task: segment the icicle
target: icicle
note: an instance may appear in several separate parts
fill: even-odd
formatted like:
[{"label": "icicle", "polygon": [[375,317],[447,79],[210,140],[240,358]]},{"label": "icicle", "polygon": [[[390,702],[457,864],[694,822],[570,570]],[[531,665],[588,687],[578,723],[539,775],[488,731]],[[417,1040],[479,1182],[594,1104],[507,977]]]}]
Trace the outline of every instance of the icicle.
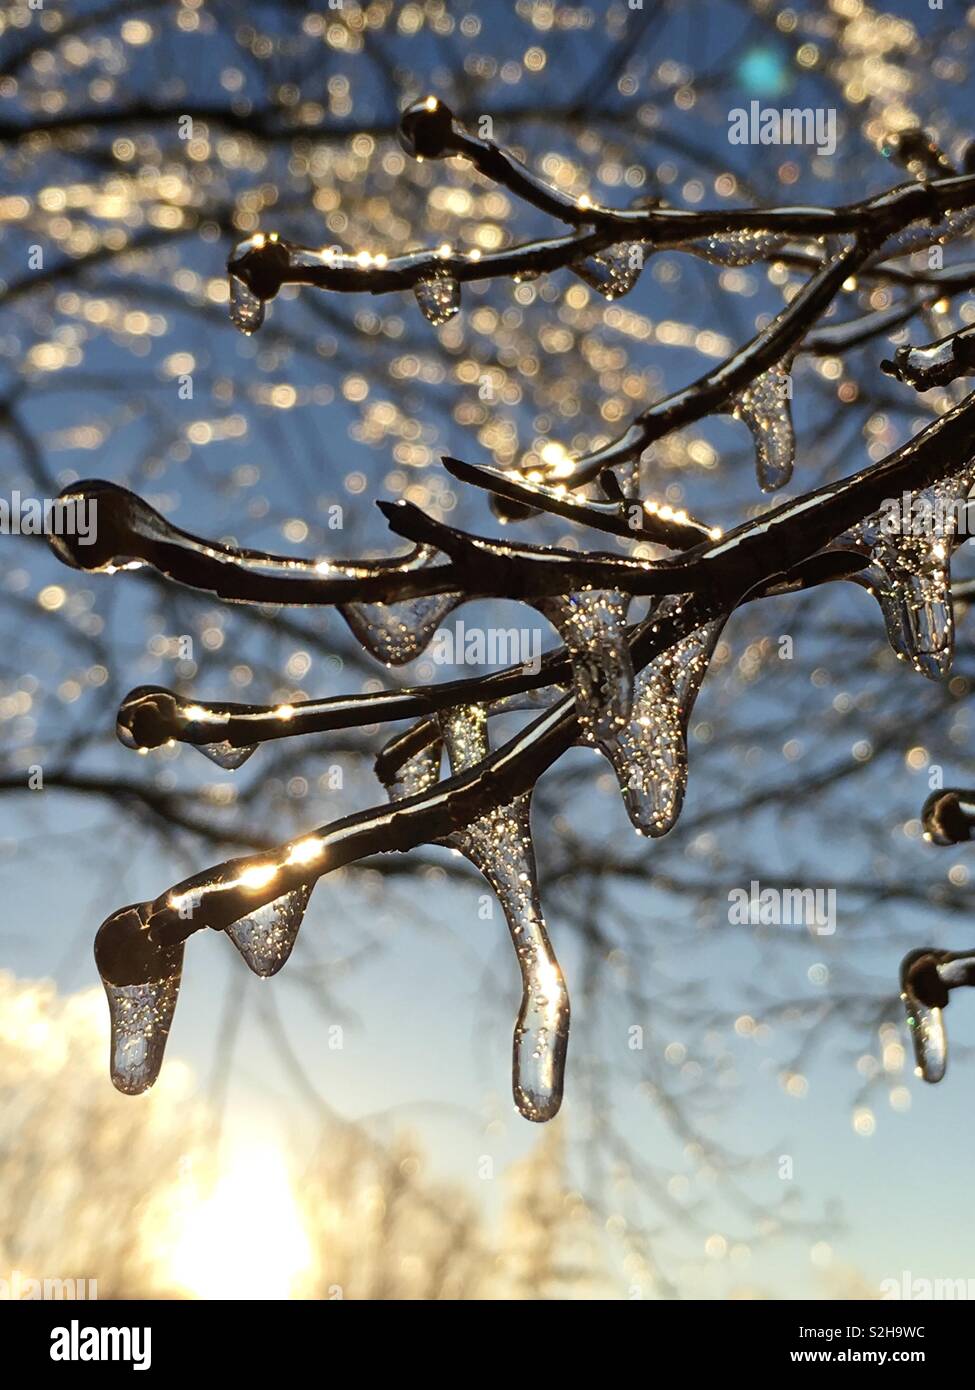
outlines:
[{"label": "icicle", "polygon": [[585,590],[574,594],[538,600],[534,605],[555,627],[565,644],[571,660],[578,718],[588,738],[608,737],[628,722],[632,705],[634,682],[633,668],[626,636],[627,599],[617,591]]},{"label": "icicle", "polygon": [[444,270],[419,280],[413,288],[416,300],[424,316],[431,325],[438,327],[446,323],[458,313],[460,306],[460,285],[456,278]]},{"label": "icicle", "polygon": [[[351,603],[338,606],[339,610],[355,637],[369,653],[387,665],[400,665],[416,658],[426,648],[440,624],[463,599],[460,594],[443,594],[406,599],[392,604],[371,603]],[[409,560],[397,562],[399,571],[403,573],[430,567],[443,557],[431,546],[420,546]]]},{"label": "icicle", "polygon": [[240,331],[249,336],[262,326],[265,316],[265,303],[276,295],[291,264],[291,249],[274,234],[259,233],[236,246],[227,263],[230,284],[229,301],[231,321]]},{"label": "icicle", "polygon": [[460,602],[460,595],[435,595],[400,601],[390,605],[357,603],[341,605],[339,610],[356,638],[369,653],[387,665],[401,665],[418,657],[428,644],[442,621]]},{"label": "icicle", "polygon": [[947,1041],[942,1011],[948,1002],[948,988],[939,976],[936,956],[924,949],[910,953],[901,964],[901,999],[905,1006],[919,1076],[929,1083],[937,1083],[945,1075],[947,1060]]},{"label": "icicle", "polygon": [[868,554],[872,563],[849,578],[876,596],[884,616],[889,642],[898,656],[929,679],[941,679],[949,672],[954,652],[954,625],[950,586],[949,558],[957,526],[958,513],[975,479],[975,466],[969,464],[956,474],[910,496],[912,509],[909,517],[888,510],[876,513],[836,541],[831,548]]},{"label": "icicle", "polygon": [[795,458],[795,440],[791,416],[791,379],[788,369],[779,363],[766,370],[732,399],[734,418],[742,420],[748,427],[755,443],[757,476],[760,488],[767,493],[785,485],[791,477]]},{"label": "icicle", "polygon": [[262,326],[265,316],[265,301],[256,296],[239,277],[231,275],[229,301],[231,321],[238,330],[248,336],[254,333]]},{"label": "icicle", "polygon": [[975,985],[975,952],[956,953],[922,948],[907,955],[901,964],[901,999],[905,1006],[917,1064],[917,1074],[929,1083],[936,1083],[944,1077],[947,1063],[947,1041],[942,1010],[949,1004],[949,990]]},{"label": "icicle", "polygon": [[[456,848],[481,872],[497,896],[508,926],[522,976],[522,999],[513,1039],[513,1095],[519,1112],[530,1121],[545,1122],[556,1115],[561,1105],[570,1017],[568,995],[561,969],[550,944],[540,906],[530,823],[530,793],[525,793],[506,806],[496,808],[450,836],[447,843]],[[439,718],[454,775],[475,766],[488,755],[487,716],[482,707],[468,706],[444,712]]]},{"label": "icicle", "polygon": [[[709,622],[657,656],[637,676],[631,717],[627,726],[599,743],[614,768],[631,823],[642,834],[657,838],[667,833],[676,822],[682,807],[688,774],[687,731],[690,715],[723,625],[723,619]],[[680,609],[680,598],[665,598],[656,610],[656,617],[670,616]]]},{"label": "icicle", "polygon": [[108,1001],[111,1027],[110,1056],[111,1080],[117,1089],[128,1094],[140,1094],[153,1085],[159,1075],[178,997],[184,946],[158,947],[148,935],[148,903],[121,909],[105,920],[96,937],[95,956]]},{"label": "icicle", "polygon": [[180,977],[176,975],[165,980],[122,986],[104,982],[109,1004],[111,1028],[111,1079],[117,1089],[128,1094],[140,1094],[152,1086],[158,1077],[177,1001]]},{"label": "icicle", "polygon": [[779,250],[787,240],[780,234],[772,232],[744,230],[725,234],[716,234],[701,240],[688,243],[684,249],[715,264],[731,267],[745,266],[767,258]]},{"label": "icicle", "polygon": [[641,242],[625,242],[600,250],[572,263],[569,268],[589,286],[609,301],[617,299],[628,293],[637,283],[644,265],[644,248]]},{"label": "icicle", "polygon": [[314,884],[303,884],[276,899],[259,907],[252,913],[227,926],[225,930],[251,970],[260,977],[272,977],[285,965],[292,951]]}]

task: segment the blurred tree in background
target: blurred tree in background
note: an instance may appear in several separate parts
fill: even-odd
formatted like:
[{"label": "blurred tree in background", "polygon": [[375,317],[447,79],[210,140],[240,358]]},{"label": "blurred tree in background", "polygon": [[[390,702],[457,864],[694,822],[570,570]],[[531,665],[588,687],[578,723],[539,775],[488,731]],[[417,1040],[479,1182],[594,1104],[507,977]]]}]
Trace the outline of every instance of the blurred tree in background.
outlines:
[{"label": "blurred tree in background", "polygon": [[[439,455],[504,466],[600,445],[642,408],[727,356],[790,298],[810,272],[783,259],[723,269],[677,251],[654,254],[632,295],[610,305],[566,271],[521,284],[465,285],[462,313],[434,331],[407,294],[374,299],[282,290],[259,336],[243,340],[228,323],[225,261],[233,244],[261,229],[301,242],[389,253],[441,243],[485,252],[550,231],[548,222],[458,161],[415,163],[395,142],[399,110],[433,90],[474,128],[481,115],[552,184],[623,207],[651,197],[686,207],[853,202],[903,180],[881,151],[898,131],[921,124],[956,158],[969,137],[973,25],[960,14],[842,0],[824,4],[385,3],[314,8],[287,0],[6,5],[0,42],[1,274],[0,446],[6,490],[46,499],[80,476],[121,481],[189,530],[269,549],[354,558],[396,551],[373,499],[402,497],[455,524],[497,534],[485,497],[459,494]],[[911,1105],[896,983],[900,956],[967,914],[969,867],[925,848],[917,816],[935,768],[961,784],[972,776],[970,621],[958,603],[959,650],[950,680],[927,684],[893,659],[872,600],[846,584],[737,611],[723,633],[692,723],[690,794],[678,828],[652,845],[631,836],[610,769],[577,749],[540,782],[534,812],[548,923],[574,991],[566,1113],[509,1175],[503,1207],[484,1215],[480,1189],[427,1171],[435,1130],[333,1103],[316,1067],[334,1021],[354,1024],[357,980],[405,937],[435,972],[387,984],[415,993],[416,1029],[432,1035],[416,1101],[435,1091],[441,1049],[467,1077],[462,1101],[486,1151],[507,1105],[506,1053],[516,984],[501,919],[478,920],[479,879],[456,857],[434,848],[342,869],[315,896],[292,964],[255,1002],[236,957],[211,965],[206,984],[213,1053],[204,1094],[177,1104],[178,1074],[133,1107],[102,1077],[90,1000],[3,980],[0,1029],[40,1028],[1,1052],[0,1261],[99,1277],[101,1295],[178,1292],[182,1256],[152,1245],[199,1176],[193,1212],[220,1200],[219,1137],[241,1038],[255,1029],[307,1116],[291,1170],[301,1278],[290,1291],[352,1297],[549,1297],[679,1293],[717,1259],[744,1288],[750,1256],[792,1231],[808,1242],[827,1234],[837,1213],[779,1180],[780,1143],[748,1125],[748,1107],[775,1086],[802,1100],[814,1066],[828,1067],[830,1100],[869,1138],[883,1108]],[[114,581],[67,573],[26,536],[2,547],[3,880],[19,910],[4,927],[3,961],[20,975],[89,980],[88,940],[106,912],[226,854],[268,846],[378,799],[371,763],[384,732],[361,729],[268,745],[233,777],[174,747],[140,762],[115,743],[114,710],[131,686],[154,681],[202,698],[282,702],[476,674],[420,660],[390,673],[367,658],[334,611],[229,607],[143,572]],[[964,294],[933,302],[903,258],[910,323],[845,350],[802,350],[795,366],[796,495],[881,458],[957,399],[951,387],[917,396],[878,370],[896,342],[926,340],[972,320]],[[640,464],[641,485],[725,529],[771,505],[756,489],[751,441],[741,423],[711,418],[652,445]],[[728,892],[751,884],[832,887],[840,904],[836,936],[727,922]],[[732,147],[727,112],[751,101],[837,109],[838,150]],[[847,286],[835,322],[891,307],[892,289],[864,278]],[[546,516],[513,535],[583,548],[591,536]],[[523,610],[501,602],[464,609],[465,622],[518,626]],[[389,1063],[389,1039],[366,1046],[378,1077]],[[969,236],[945,250],[945,265],[964,261]],[[43,768],[43,795],[26,789],[29,768]]]}]

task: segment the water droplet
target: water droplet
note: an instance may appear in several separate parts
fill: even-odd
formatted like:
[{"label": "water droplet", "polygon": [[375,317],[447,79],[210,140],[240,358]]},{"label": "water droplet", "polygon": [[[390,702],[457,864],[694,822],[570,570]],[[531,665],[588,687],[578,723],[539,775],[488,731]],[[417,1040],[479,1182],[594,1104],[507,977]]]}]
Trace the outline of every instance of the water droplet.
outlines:
[{"label": "water droplet", "polygon": [[515,273],[512,277],[514,283],[519,284],[532,282],[536,280],[540,277],[541,271],[526,268]]},{"label": "water droplet", "polygon": [[632,705],[634,682],[633,666],[626,637],[626,619],[628,600],[616,591],[586,590],[575,594],[539,600],[534,605],[555,627],[566,646],[572,665],[578,719],[587,737],[608,737],[628,722]]},{"label": "water droplet", "polygon": [[292,951],[314,884],[302,884],[226,927],[226,932],[252,971],[260,977],[271,977],[285,965]]},{"label": "water droplet", "polygon": [[609,301],[620,298],[629,292],[638,281],[644,264],[644,246],[637,241],[618,244],[593,253],[571,264],[570,269],[589,286]]},{"label": "water droplet", "polygon": [[227,741],[191,745],[221,769],[230,771],[235,770],[244,764],[256,750],[258,745],[238,746],[233,745]]},{"label": "water droplet", "polygon": [[[639,832],[655,838],[666,834],[676,822],[682,807],[688,775],[687,731],[690,716],[724,621],[717,619],[692,632],[652,660],[637,675],[630,723],[599,744],[614,768],[630,821]],[[662,617],[679,611],[680,599],[667,598],[658,606],[655,616]]]},{"label": "water droplet", "polygon": [[791,478],[795,456],[795,439],[791,417],[791,376],[781,362],[764,372],[732,399],[734,418],[742,420],[749,428],[755,444],[757,479],[762,490],[768,492],[784,486]]},{"label": "water droplet", "polygon": [[414,293],[418,304],[425,318],[434,326],[441,326],[456,315],[460,307],[460,285],[456,278],[444,270],[418,281],[414,287]]},{"label": "water droplet", "polygon": [[743,230],[725,234],[712,235],[705,239],[688,243],[686,249],[712,263],[731,267],[749,265],[766,258],[775,253],[785,243],[785,238],[775,232]]},{"label": "water droplet", "polygon": [[954,624],[950,585],[949,557],[960,510],[975,479],[975,466],[969,465],[931,487],[911,494],[910,516],[903,515],[902,504],[865,519],[834,543],[834,548],[868,554],[872,563],[849,578],[876,596],[885,620],[889,642],[898,656],[929,679],[942,679],[950,670],[954,649]]},{"label": "water droplet", "polygon": [[265,316],[265,301],[257,296],[238,276],[230,275],[230,286],[229,304],[231,321],[238,330],[249,336],[255,332],[262,326]]},{"label": "water droplet", "polygon": [[[542,1123],[556,1116],[562,1099],[570,1017],[568,995],[562,972],[550,943],[541,910],[530,822],[530,793],[525,793],[506,806],[496,808],[450,836],[447,843],[460,850],[485,878],[499,899],[512,940],[522,978],[522,998],[513,1038],[513,1094],[518,1111],[529,1120]],[[488,755],[487,715],[482,707],[465,706],[442,713],[440,718],[452,770],[456,774],[471,768]]]}]

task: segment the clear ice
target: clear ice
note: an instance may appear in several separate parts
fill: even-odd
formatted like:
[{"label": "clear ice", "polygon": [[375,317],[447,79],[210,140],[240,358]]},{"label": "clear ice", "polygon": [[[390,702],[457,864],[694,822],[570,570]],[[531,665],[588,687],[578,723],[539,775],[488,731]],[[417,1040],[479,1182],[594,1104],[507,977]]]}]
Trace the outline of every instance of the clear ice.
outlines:
[{"label": "clear ice", "polygon": [[109,1005],[111,1033],[110,1065],[112,1082],[118,1090],[127,1094],[139,1094],[150,1088],[158,1077],[177,1001],[180,981],[180,971],[165,979],[138,984],[118,985],[103,981]]},{"label": "clear ice", "polygon": [[[483,875],[495,893],[506,919],[522,977],[522,1000],[513,1038],[513,1094],[518,1111],[527,1119],[541,1123],[555,1117],[561,1105],[570,1017],[567,987],[548,937],[540,905],[530,822],[530,793],[524,793],[508,805],[496,808],[450,836],[447,842],[462,853]],[[481,706],[463,706],[444,713],[439,717],[452,770],[455,775],[475,766],[488,755],[487,714]]]},{"label": "clear ice", "polygon": [[263,977],[273,976],[285,965],[292,951],[314,884],[304,884],[258,908],[252,913],[229,925],[224,929],[254,974]]},{"label": "clear ice", "polygon": [[617,299],[628,293],[637,283],[644,265],[644,248],[641,242],[628,242],[617,244],[593,253],[571,264],[570,269],[589,286],[609,301]]},{"label": "clear ice", "polygon": [[[688,773],[687,732],[689,718],[724,622],[721,618],[705,624],[650,661],[637,675],[631,717],[626,726],[598,743],[613,766],[631,823],[641,834],[659,838],[674,826],[682,808]],[[657,608],[656,617],[669,616],[680,610],[680,599],[668,597]]]},{"label": "clear ice", "polygon": [[248,336],[254,333],[262,326],[265,316],[265,301],[253,293],[239,276],[231,275],[229,305],[231,321],[238,330]]},{"label": "clear ice", "polygon": [[217,766],[223,770],[231,771],[235,770],[244,764],[256,750],[258,745],[236,746],[225,740],[218,742],[212,742],[203,744],[187,745],[195,748]]},{"label": "clear ice", "polygon": [[950,555],[960,510],[975,479],[975,466],[971,465],[930,487],[911,494],[911,517],[903,517],[903,499],[898,499],[897,512],[881,511],[863,521],[834,543],[834,548],[852,550],[869,555],[871,563],[850,578],[873,594],[880,604],[891,645],[898,656],[927,678],[939,680],[950,671],[954,649],[954,624],[950,586]]},{"label": "clear ice", "polygon": [[791,477],[795,458],[795,439],[791,416],[790,384],[791,380],[788,370],[781,364],[777,364],[761,374],[732,400],[734,418],[742,420],[749,428],[755,445],[757,478],[761,489],[767,493],[785,485]]},{"label": "clear ice", "polygon": [[[461,600],[461,595],[439,594],[401,600],[391,604],[354,602],[338,606],[339,610],[355,637],[370,654],[387,665],[402,665],[418,657],[429,643],[440,624]],[[403,572],[429,567],[442,557],[434,548],[424,546],[419,548],[415,556],[400,567]]]},{"label": "clear ice", "polygon": [[461,296],[460,285],[456,278],[445,271],[420,279],[414,287],[415,298],[424,316],[430,324],[436,327],[445,324],[457,314],[460,308]]},{"label": "clear ice", "polygon": [[731,267],[745,266],[767,258],[782,247],[786,239],[780,234],[772,232],[743,230],[735,232],[714,235],[687,244],[685,249],[714,264]]},{"label": "clear ice", "polygon": [[571,661],[578,718],[585,734],[607,738],[629,722],[634,690],[634,672],[626,633],[627,599],[618,592],[592,589],[562,596],[537,600],[534,605],[555,627],[566,646]]}]

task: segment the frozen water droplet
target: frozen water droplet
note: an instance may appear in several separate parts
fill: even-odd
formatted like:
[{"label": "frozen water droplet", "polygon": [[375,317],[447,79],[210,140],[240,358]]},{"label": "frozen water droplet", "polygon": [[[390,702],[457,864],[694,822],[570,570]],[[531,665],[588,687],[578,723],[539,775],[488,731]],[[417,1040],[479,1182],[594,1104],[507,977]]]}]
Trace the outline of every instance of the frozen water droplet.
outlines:
[{"label": "frozen water droplet", "polygon": [[180,977],[179,972],[165,979],[138,984],[118,985],[103,981],[109,1005],[111,1028],[111,1079],[117,1089],[128,1094],[139,1094],[152,1087],[159,1074],[178,996]]},{"label": "frozen water droplet", "polygon": [[[627,725],[599,743],[614,768],[631,824],[644,835],[658,837],[667,833],[676,822],[682,807],[688,774],[687,731],[690,716],[724,621],[715,620],[694,631],[648,663],[637,676],[631,717]],[[674,613],[680,607],[680,600],[667,598],[658,606],[657,616]]]},{"label": "frozen water droplet", "polygon": [[117,1090],[136,1095],[148,1089],[158,1077],[177,1001],[183,958],[183,943],[161,947],[149,935],[150,904],[143,903],[115,911],[101,926],[95,940],[95,959],[108,1000],[111,1025],[110,1062],[111,1078]]},{"label": "frozen water droplet", "polygon": [[644,264],[644,246],[637,241],[618,244],[593,253],[571,264],[570,269],[589,286],[609,301],[620,298],[629,292],[638,281]]},{"label": "frozen water droplet", "polygon": [[903,995],[916,1063],[921,1076],[929,1083],[936,1083],[942,1079],[946,1071],[947,1055],[947,1040],[942,1010],[938,1008],[930,1008]]},{"label": "frozen water droplet", "polygon": [[230,281],[230,312],[232,321],[239,330],[249,335],[256,331],[264,321],[266,302],[277,294],[291,266],[291,247],[275,234],[258,233],[237,245],[228,261],[228,270]]},{"label": "frozen water droplet", "polygon": [[269,977],[277,973],[287,961],[293,948],[314,884],[302,884],[226,927],[226,932],[243,957],[249,968],[258,976]]},{"label": "frozen water droplet", "polygon": [[427,646],[442,621],[459,603],[459,595],[431,595],[397,602],[391,605],[354,603],[342,605],[340,611],[355,637],[369,653],[385,664],[400,665],[415,659]]},{"label": "frozen water droplet", "polygon": [[752,264],[773,254],[784,244],[785,238],[775,232],[742,230],[730,233],[713,235],[701,240],[689,243],[685,249],[715,264],[732,267]]},{"label": "frozen water droplet", "polygon": [[418,304],[425,318],[434,326],[441,326],[456,315],[460,307],[460,285],[456,278],[444,271],[418,281],[414,287],[414,293]]},{"label": "frozen water droplet", "polygon": [[785,485],[791,477],[795,458],[795,440],[791,416],[791,376],[783,364],[777,364],[760,375],[733,399],[733,416],[745,422],[753,436],[756,452],[756,469],[759,485],[764,492],[773,491]]},{"label": "frozen water droplet", "polygon": [[262,326],[265,316],[265,301],[253,293],[240,277],[231,274],[229,302],[231,321],[238,330],[249,336],[255,332]]},{"label": "frozen water droplet", "polygon": [[954,649],[954,624],[950,586],[949,558],[956,531],[959,513],[975,479],[975,465],[970,465],[931,487],[911,494],[910,517],[899,508],[883,510],[864,520],[833,544],[835,549],[850,550],[869,555],[871,563],[850,578],[876,596],[884,617],[889,641],[897,655],[929,679],[942,679],[950,670]]},{"label": "frozen water droplet", "polygon": [[633,697],[634,679],[632,662],[626,637],[627,599],[616,591],[588,590],[574,594],[539,600],[535,605],[556,629],[565,644],[571,660],[578,718],[587,738],[608,737],[629,720]]},{"label": "frozen water droplet", "polygon": [[948,988],[939,976],[936,956],[928,950],[914,951],[906,957],[901,968],[902,1001],[905,1007],[916,1061],[919,1073],[926,1082],[935,1083],[944,1078],[947,1062],[947,1040],[942,1011],[948,1000]]},{"label": "frozen water droplet", "polygon": [[256,750],[257,745],[239,746],[233,745],[227,741],[191,745],[221,769],[230,771],[235,770],[244,764]]},{"label": "frozen water droplet", "polygon": [[[385,664],[400,665],[416,658],[426,648],[440,624],[461,600],[460,595],[444,594],[405,599],[392,604],[372,603],[351,603],[338,606],[339,610],[355,637],[369,653]],[[443,558],[434,548],[421,545],[414,554],[403,561],[393,563],[402,573],[427,568]]]},{"label": "frozen water droplet", "polygon": [[[550,943],[541,910],[530,824],[530,793],[524,793],[507,806],[495,808],[447,839],[482,873],[496,895],[504,913],[521,972],[522,998],[513,1038],[513,1095],[519,1112],[530,1121],[543,1122],[555,1117],[561,1105],[570,1018],[568,995],[562,972]],[[469,769],[488,755],[487,717],[483,707],[467,706],[444,712],[440,717],[452,770],[456,774]]]}]

